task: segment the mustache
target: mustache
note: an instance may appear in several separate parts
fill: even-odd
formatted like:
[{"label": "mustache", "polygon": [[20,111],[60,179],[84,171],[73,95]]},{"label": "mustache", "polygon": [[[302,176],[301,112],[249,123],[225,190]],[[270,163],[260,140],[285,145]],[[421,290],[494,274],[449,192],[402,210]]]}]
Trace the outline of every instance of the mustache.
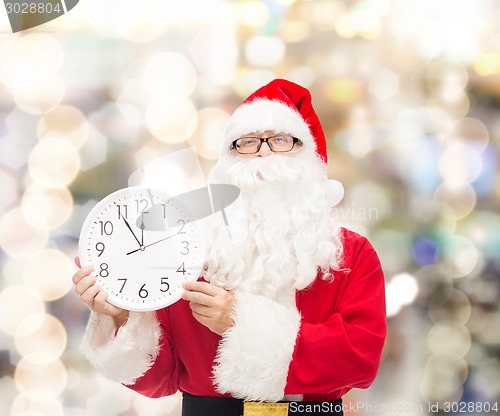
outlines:
[{"label": "mustache", "polygon": [[269,157],[245,159],[235,159],[230,165],[225,167],[225,174],[226,178],[236,185],[245,188],[250,188],[267,184],[281,184],[300,181],[302,177],[303,168],[299,162],[292,156],[273,155]]}]

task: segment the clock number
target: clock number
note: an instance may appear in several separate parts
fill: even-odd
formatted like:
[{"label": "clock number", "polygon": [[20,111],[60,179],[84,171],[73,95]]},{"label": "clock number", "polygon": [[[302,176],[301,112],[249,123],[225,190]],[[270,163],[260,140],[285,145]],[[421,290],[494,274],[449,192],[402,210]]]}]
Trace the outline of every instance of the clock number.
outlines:
[{"label": "clock number", "polygon": [[186,272],[184,262],[178,267],[179,268],[175,271],[182,273],[184,275]]},{"label": "clock number", "polygon": [[189,242],[187,241],[182,241],[183,246],[183,250],[181,252],[182,255],[187,255],[189,252]]},{"label": "clock number", "polygon": [[102,277],[107,277],[109,276],[108,265],[107,263],[101,263],[100,266],[100,270],[99,275]]},{"label": "clock number", "polygon": [[[117,204],[118,212],[118,220],[120,220],[123,216],[123,218],[128,219],[128,205],[121,205]],[[124,216],[122,213],[122,208],[123,206]]]},{"label": "clock number", "polygon": [[105,247],[104,243],[100,242],[98,242],[95,247],[97,251],[99,251],[98,257],[99,257],[103,254]]},{"label": "clock number", "polygon": [[168,281],[168,277],[161,277],[161,286],[167,286],[164,288],[160,288],[161,293],[162,292],[166,292],[168,291],[170,287]]},{"label": "clock number", "polygon": [[119,278],[117,280],[119,281],[123,281],[123,283],[119,291],[119,293],[123,293],[122,292],[126,283],[128,279],[126,278]]},{"label": "clock number", "polygon": [[111,235],[113,232],[113,223],[109,221],[103,222],[104,221],[99,221],[100,225],[100,229],[101,235]]},{"label": "clock number", "polygon": [[182,224],[180,229],[178,230],[177,234],[185,234],[185,230],[184,232],[183,229],[186,223],[187,222],[181,219],[180,218],[177,222],[177,224]]},{"label": "clock number", "polygon": [[136,199],[136,205],[137,213],[147,213],[146,208],[147,210],[148,205],[148,201],[145,199],[140,199],[142,200]]},{"label": "clock number", "polygon": [[144,299],[145,298],[149,295],[148,291],[145,288],[145,284],[143,284],[138,293],[140,297]]}]

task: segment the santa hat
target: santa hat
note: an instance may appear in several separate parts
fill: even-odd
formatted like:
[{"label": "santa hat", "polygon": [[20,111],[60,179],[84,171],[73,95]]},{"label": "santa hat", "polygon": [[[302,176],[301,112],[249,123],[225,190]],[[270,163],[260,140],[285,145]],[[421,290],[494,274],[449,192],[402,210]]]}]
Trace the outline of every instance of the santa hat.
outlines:
[{"label": "santa hat", "polygon": [[224,133],[223,142],[224,150],[222,154],[227,153],[232,142],[242,136],[251,133],[257,133],[269,130],[291,134],[301,140],[305,149],[314,150],[325,165],[327,161],[327,153],[325,137],[320,121],[312,105],[311,93],[304,87],[283,79],[275,79],[252,94],[238,107],[229,120]]}]

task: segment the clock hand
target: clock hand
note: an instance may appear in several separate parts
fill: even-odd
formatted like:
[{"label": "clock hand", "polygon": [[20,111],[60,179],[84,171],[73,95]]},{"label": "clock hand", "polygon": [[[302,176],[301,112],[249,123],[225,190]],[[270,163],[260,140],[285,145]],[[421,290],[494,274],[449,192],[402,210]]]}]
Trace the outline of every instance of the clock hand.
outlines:
[{"label": "clock hand", "polygon": [[140,224],[141,232],[141,244],[139,245],[143,246],[144,244],[144,231],[145,227],[144,220],[144,213],[142,213],[141,216],[141,226]]},{"label": "clock hand", "polygon": [[141,241],[140,243],[137,237],[131,227],[127,220],[123,217],[122,217],[126,225],[131,232],[134,237],[140,246],[142,247]]},{"label": "clock hand", "polygon": [[127,253],[127,255],[129,255],[138,251],[144,251],[144,249],[148,247],[161,242],[172,237],[173,237],[178,234],[174,234],[156,241],[145,246],[141,246],[140,248]]}]

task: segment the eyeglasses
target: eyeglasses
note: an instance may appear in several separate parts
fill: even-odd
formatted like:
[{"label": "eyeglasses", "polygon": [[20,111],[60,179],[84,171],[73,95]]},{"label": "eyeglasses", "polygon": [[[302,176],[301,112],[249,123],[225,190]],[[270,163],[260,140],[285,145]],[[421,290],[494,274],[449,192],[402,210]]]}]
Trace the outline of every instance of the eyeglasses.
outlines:
[{"label": "eyeglasses", "polygon": [[264,138],[249,136],[242,137],[232,142],[231,146],[231,150],[234,149],[241,154],[251,154],[258,153],[261,147],[263,142],[266,142],[272,152],[288,152],[292,150],[296,144],[302,145],[301,140],[288,134],[280,134],[273,136]]}]

